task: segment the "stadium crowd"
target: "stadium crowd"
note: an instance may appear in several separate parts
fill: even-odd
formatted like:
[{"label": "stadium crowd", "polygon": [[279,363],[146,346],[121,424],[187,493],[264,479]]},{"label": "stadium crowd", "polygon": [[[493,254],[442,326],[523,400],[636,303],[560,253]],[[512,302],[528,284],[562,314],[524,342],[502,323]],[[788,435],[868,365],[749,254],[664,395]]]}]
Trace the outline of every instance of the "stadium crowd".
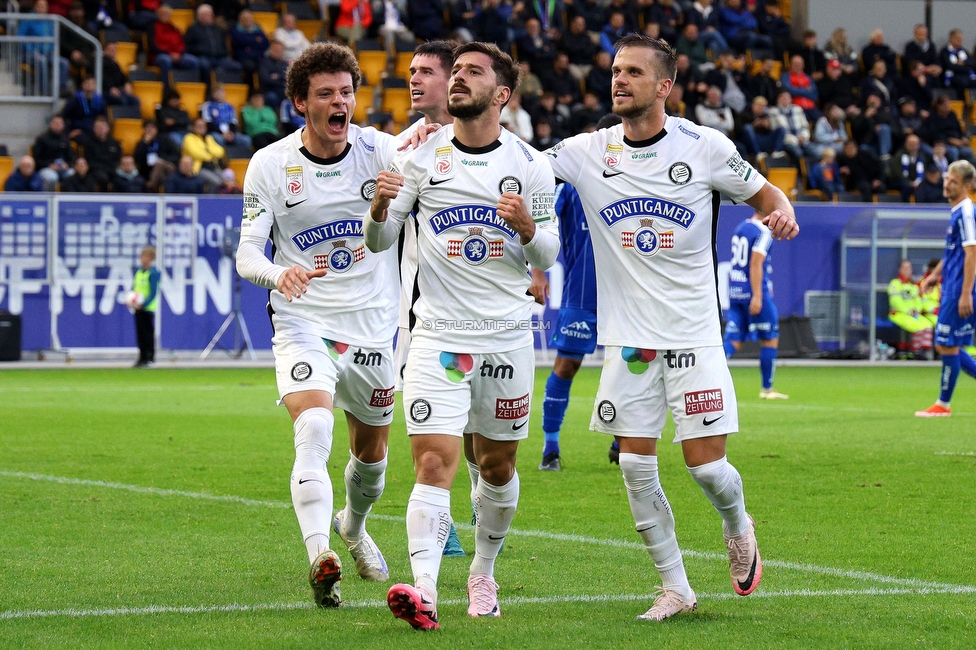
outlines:
[{"label": "stadium crowd", "polygon": [[[397,65],[397,54],[409,54],[418,40],[445,38],[494,42],[517,57],[522,71],[519,89],[502,116],[508,129],[543,150],[574,134],[591,130],[609,110],[614,42],[635,31],[668,40],[679,52],[677,80],[666,110],[724,132],[761,171],[784,167],[787,188],[799,199],[942,202],[941,178],[956,159],[974,161],[969,120],[976,72],[961,29],[952,29],[945,43],[933,43],[924,25],[916,25],[899,51],[877,29],[861,52],[853,50],[842,27],[825,38],[808,29],[794,38],[779,0],[552,0],[546,3],[505,0],[328,0],[272,4],[242,0],[216,0],[191,7],[186,0],[33,0],[20,0],[23,13],[59,13],[103,42],[103,93],[95,92],[92,45],[66,32],[59,51],[61,68],[67,71],[64,108],[9,177],[4,189],[80,191],[229,191],[239,174],[223,176],[231,160],[239,160],[305,124],[283,92],[286,66],[314,40],[334,39],[349,43],[360,56],[380,54],[382,79],[370,78],[356,120],[395,133],[410,118],[403,112],[385,110],[384,94],[408,93],[409,72]],[[19,22],[18,33],[31,33],[30,19]]]}]

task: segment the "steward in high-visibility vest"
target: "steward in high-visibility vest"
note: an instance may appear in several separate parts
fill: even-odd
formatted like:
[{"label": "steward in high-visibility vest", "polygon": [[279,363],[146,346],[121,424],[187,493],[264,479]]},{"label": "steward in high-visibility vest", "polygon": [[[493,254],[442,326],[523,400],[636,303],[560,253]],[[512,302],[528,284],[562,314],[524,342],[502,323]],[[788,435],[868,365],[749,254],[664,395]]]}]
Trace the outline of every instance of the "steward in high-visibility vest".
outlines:
[{"label": "steward in high-visibility vest", "polygon": [[904,330],[913,333],[933,327],[928,320],[920,317],[921,300],[919,294],[919,288],[912,278],[912,266],[910,261],[904,260],[901,264],[899,275],[890,282],[888,287],[889,309],[888,319]]},{"label": "steward in high-visibility vest", "polygon": [[133,305],[134,310],[137,339],[140,355],[134,367],[151,367],[154,363],[155,341],[155,316],[158,300],[160,273],[153,265],[156,255],[154,246],[145,246],[140,253],[140,267],[135,273],[132,290],[142,297],[141,305]]}]

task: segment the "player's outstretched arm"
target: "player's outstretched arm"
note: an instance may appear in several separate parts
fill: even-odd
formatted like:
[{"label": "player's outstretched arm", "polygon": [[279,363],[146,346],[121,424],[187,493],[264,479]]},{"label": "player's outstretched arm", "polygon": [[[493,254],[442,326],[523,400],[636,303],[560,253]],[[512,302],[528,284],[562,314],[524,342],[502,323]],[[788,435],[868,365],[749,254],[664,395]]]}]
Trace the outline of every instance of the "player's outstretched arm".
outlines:
[{"label": "player's outstretched arm", "polygon": [[794,210],[786,196],[780,189],[767,182],[754,196],[746,200],[746,203],[764,215],[763,223],[769,228],[773,237],[778,240],[792,239],[799,234],[799,226],[796,221]]},{"label": "player's outstretched arm", "polygon": [[397,197],[404,182],[404,176],[395,172],[384,170],[378,173],[376,190],[368,214],[364,220],[364,237],[367,248],[374,253],[388,249],[396,239],[399,233],[399,224],[388,223],[388,209],[393,199]]}]

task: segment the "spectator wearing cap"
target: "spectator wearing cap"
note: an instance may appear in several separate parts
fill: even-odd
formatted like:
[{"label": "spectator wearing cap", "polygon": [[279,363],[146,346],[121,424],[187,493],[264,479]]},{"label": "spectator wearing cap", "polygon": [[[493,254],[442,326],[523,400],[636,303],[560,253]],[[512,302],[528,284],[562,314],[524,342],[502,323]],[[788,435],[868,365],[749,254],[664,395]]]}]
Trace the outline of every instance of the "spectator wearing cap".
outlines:
[{"label": "spectator wearing cap", "polygon": [[936,164],[931,162],[926,165],[923,179],[915,189],[914,193],[915,203],[926,203],[930,204],[947,203],[943,193],[943,183],[942,172]]}]

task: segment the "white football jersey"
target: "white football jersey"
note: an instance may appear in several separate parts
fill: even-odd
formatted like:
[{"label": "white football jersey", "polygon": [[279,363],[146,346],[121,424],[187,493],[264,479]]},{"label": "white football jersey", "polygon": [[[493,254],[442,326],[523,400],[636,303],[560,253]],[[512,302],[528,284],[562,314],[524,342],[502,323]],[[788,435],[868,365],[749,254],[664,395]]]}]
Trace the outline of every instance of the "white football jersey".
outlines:
[{"label": "white football jersey", "polygon": [[327,275],[312,280],[306,294],[290,303],[279,291],[271,291],[271,305],[281,326],[297,326],[323,337],[358,346],[380,347],[390,343],[396,330],[399,301],[399,288],[396,249],[373,253],[364,246],[361,217],[373,199],[378,172],[389,167],[400,143],[391,135],[350,124],[346,152],[332,159],[317,158],[303,147],[300,130],[256,152],[249,165],[244,182],[244,213],[240,237],[260,241],[262,248],[269,235],[273,244],[273,262],[280,267],[302,266],[307,269],[327,268]]},{"label": "white football jersey", "polygon": [[532,343],[530,304],[534,301],[527,293],[531,280],[519,234],[495,213],[497,202],[505,191],[522,195],[538,229],[531,245],[552,237],[558,251],[558,237],[553,209],[554,179],[546,157],[503,128],[497,142],[480,149],[467,148],[454,138],[453,126],[447,125],[431,135],[425,144],[397,159],[393,166],[404,175],[404,185],[388,209],[388,226],[399,230],[415,206],[419,263],[418,279],[419,297],[413,308],[417,321],[412,330],[411,347],[476,353],[509,351]]},{"label": "white football jersey", "polygon": [[590,229],[597,275],[599,340],[602,345],[659,349],[692,348],[722,344],[716,275],[715,230],[721,192],[739,203],[753,196],[765,185],[765,179],[737,153],[733,143],[721,133],[680,118],[668,117],[662,133],[648,140],[634,143],[624,137],[622,125],[569,138],[547,151],[555,176],[577,187]]},{"label": "white football jersey", "polygon": [[[402,239],[400,246],[400,270],[401,292],[399,318],[399,328],[410,328],[409,317],[412,306],[417,274],[418,260],[416,228],[415,221],[411,219],[406,219],[403,224]],[[408,128],[396,136],[401,144],[407,142],[417,130],[426,120],[422,118],[412,123]]]}]

